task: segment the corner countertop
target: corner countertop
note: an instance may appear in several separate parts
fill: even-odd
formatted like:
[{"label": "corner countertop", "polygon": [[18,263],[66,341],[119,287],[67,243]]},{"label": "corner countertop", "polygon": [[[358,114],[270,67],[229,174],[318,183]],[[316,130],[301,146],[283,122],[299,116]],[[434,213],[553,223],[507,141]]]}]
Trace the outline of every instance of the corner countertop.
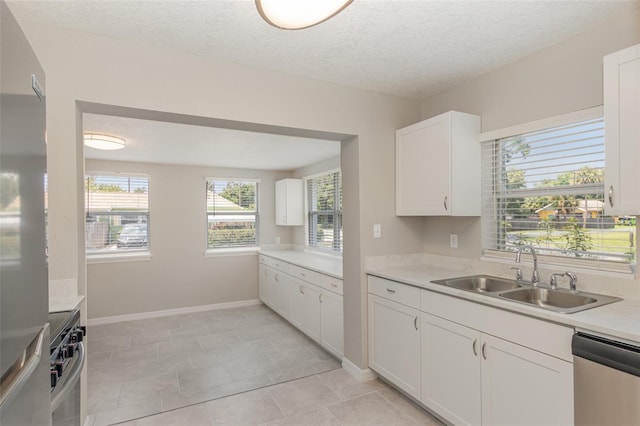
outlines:
[{"label": "corner countertop", "polygon": [[78,308],[81,303],[84,299],[84,296],[76,295],[77,296],[60,297],[56,297],[50,298],[49,303],[49,312],[56,312],[67,311],[72,310]]},{"label": "corner countertop", "polygon": [[327,275],[340,279],[344,278],[343,277],[342,258],[337,256],[328,255],[298,250],[260,250],[261,254],[274,258]]},{"label": "corner countertop", "polygon": [[563,314],[487,296],[476,293],[431,283],[432,280],[463,276],[460,271],[423,264],[416,265],[367,268],[368,274],[460,298],[509,311],[573,327],[580,331],[609,337],[635,345],[640,345],[640,300],[625,300],[571,314]]}]

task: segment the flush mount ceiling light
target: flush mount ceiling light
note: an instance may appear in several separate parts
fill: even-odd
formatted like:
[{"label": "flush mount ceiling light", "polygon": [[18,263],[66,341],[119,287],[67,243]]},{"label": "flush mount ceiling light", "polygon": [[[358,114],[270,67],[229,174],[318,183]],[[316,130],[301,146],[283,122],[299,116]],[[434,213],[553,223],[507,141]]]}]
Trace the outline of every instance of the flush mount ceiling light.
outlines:
[{"label": "flush mount ceiling light", "polygon": [[307,28],[316,25],[329,19],[337,14],[347,7],[354,0],[255,0],[256,7],[264,20],[277,28],[294,30]]},{"label": "flush mount ceiling light", "polygon": [[103,150],[115,150],[124,148],[126,143],[124,139],[114,136],[96,133],[84,133],[84,145],[93,148]]}]

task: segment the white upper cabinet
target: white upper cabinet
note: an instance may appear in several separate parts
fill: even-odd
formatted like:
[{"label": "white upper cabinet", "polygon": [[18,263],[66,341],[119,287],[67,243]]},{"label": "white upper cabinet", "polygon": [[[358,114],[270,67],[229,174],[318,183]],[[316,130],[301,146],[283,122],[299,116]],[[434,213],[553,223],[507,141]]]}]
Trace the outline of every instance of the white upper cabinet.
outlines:
[{"label": "white upper cabinet", "polygon": [[276,198],[275,208],[276,220],[276,225],[300,226],[304,224],[303,182],[301,179],[285,179],[276,181],[275,186]]},{"label": "white upper cabinet", "polygon": [[640,170],[637,166],[640,162],[640,44],[604,57],[604,85],[605,149],[606,168],[605,173],[605,190],[606,212],[611,215],[640,215]]},{"label": "white upper cabinet", "polygon": [[396,131],[396,216],[479,216],[481,212],[481,169],[480,144],[477,137],[480,132],[481,120],[479,116],[452,111],[431,118]]}]

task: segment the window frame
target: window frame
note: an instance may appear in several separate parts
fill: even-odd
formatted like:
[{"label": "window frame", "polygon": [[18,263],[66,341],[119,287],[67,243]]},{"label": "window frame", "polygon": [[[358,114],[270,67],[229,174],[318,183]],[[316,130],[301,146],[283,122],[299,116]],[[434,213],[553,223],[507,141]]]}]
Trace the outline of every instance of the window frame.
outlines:
[{"label": "window frame", "polygon": [[[603,119],[603,108],[600,106],[531,122],[493,131],[483,133],[479,135],[479,142],[485,144],[493,144],[497,141],[503,139],[553,128],[560,127],[595,119]],[[540,264],[567,268],[571,268],[575,270],[600,271],[610,274],[619,274],[624,277],[635,273],[638,253],[636,253],[636,257],[629,262],[617,261],[610,261],[602,259],[568,257],[556,255],[539,255],[538,259]],[[481,219],[482,259],[502,263],[513,262],[515,252],[500,249],[496,247],[490,247],[488,229],[495,226],[498,219],[494,217],[490,217],[483,207]],[[491,166],[489,173],[483,160],[482,171],[483,180],[496,173],[495,164]],[[483,189],[483,206],[492,200],[487,200]],[[638,226],[636,226],[636,238],[638,234]]]},{"label": "window frame", "polygon": [[92,251],[87,248],[87,217],[89,216],[90,200],[88,197],[89,192],[87,188],[83,189],[85,200],[84,228],[85,236],[85,256],[88,263],[104,263],[128,261],[151,260],[151,194],[152,181],[150,173],[130,172],[118,172],[86,171],[84,175],[84,183],[86,184],[88,178],[93,177],[110,177],[146,179],[147,193],[147,208],[145,212],[137,211],[127,211],[92,213],[96,216],[122,216],[127,215],[146,216],[146,222],[147,228],[146,232],[147,238],[147,242],[146,247],[135,249],[128,248],[105,251]]},{"label": "window frame", "polygon": [[[257,178],[225,177],[216,176],[218,177],[205,177],[205,233],[204,235],[205,257],[214,257],[222,255],[237,254],[235,255],[254,254],[260,249],[260,215],[260,196],[261,180]],[[255,245],[247,246],[235,246],[213,247],[209,247],[209,217],[212,213],[208,212],[208,200],[209,182],[222,181],[236,183],[251,183],[255,184],[255,212],[252,214],[241,214],[254,217],[255,241]],[[230,213],[219,212],[218,214],[222,216],[229,215],[238,215],[238,212],[228,212]]]},{"label": "window frame", "polygon": [[[327,171],[304,177],[305,213],[305,245],[307,249],[333,255],[342,256],[344,245],[343,237],[341,232],[343,225],[343,215],[342,202],[335,202],[342,192],[342,172],[340,168],[336,168]],[[333,216],[333,233],[334,237],[332,243],[331,248],[324,247],[317,245],[317,235],[316,238],[316,244],[311,243],[310,238],[312,234],[312,230],[318,230],[313,225],[313,216],[319,217],[320,211],[316,212],[310,209],[310,205],[312,204],[311,195],[309,191],[309,182],[324,177],[335,174],[334,180],[334,210],[321,211],[323,216]],[[335,191],[336,179],[340,179],[340,192]]]}]

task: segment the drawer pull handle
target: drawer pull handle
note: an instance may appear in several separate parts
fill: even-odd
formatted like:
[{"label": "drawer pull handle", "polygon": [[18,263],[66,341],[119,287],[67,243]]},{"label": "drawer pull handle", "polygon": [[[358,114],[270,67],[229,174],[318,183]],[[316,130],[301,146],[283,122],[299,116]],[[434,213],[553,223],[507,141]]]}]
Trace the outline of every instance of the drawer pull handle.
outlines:
[{"label": "drawer pull handle", "polygon": [[448,196],[445,196],[444,199],[444,209],[447,210],[448,210]]},{"label": "drawer pull handle", "polygon": [[323,303],[322,298],[322,294],[323,293],[319,294],[319,302],[322,303]]},{"label": "drawer pull handle", "polygon": [[299,289],[300,293],[304,295],[305,294],[304,291],[304,286],[302,285],[300,285]]},{"label": "drawer pull handle", "polygon": [[387,292],[394,294],[396,293],[396,291],[392,289],[387,288],[387,290],[386,288]]},{"label": "drawer pull handle", "polygon": [[337,284],[332,282],[331,285],[332,287],[336,288],[339,286]]},{"label": "drawer pull handle", "polygon": [[276,273],[275,277],[274,277],[276,282],[279,282],[279,275],[277,274]]},{"label": "drawer pull handle", "polygon": [[300,272],[300,275],[304,277],[305,276],[307,275],[303,272]]},{"label": "drawer pull handle", "polygon": [[414,326],[416,330],[418,330],[418,326],[417,323],[418,319],[417,315],[414,319]]},{"label": "drawer pull handle", "polygon": [[483,343],[481,350],[482,350],[482,355],[485,360],[487,359],[485,350],[486,344],[487,343]]},{"label": "drawer pull handle", "polygon": [[478,356],[476,347],[477,343],[477,339],[474,339],[472,348],[473,350],[474,356]]}]

